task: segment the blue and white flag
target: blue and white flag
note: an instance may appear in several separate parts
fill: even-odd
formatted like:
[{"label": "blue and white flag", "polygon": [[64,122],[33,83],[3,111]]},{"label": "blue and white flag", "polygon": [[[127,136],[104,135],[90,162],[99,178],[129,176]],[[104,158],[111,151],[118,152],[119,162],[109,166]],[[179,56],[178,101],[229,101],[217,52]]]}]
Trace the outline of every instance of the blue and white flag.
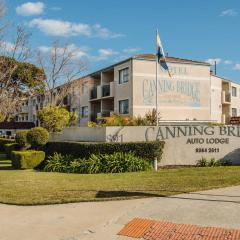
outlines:
[{"label": "blue and white flag", "polygon": [[169,77],[171,77],[170,71],[167,64],[165,55],[161,41],[160,36],[157,30],[156,42],[157,52],[157,58],[158,62],[164,69],[168,71]]}]

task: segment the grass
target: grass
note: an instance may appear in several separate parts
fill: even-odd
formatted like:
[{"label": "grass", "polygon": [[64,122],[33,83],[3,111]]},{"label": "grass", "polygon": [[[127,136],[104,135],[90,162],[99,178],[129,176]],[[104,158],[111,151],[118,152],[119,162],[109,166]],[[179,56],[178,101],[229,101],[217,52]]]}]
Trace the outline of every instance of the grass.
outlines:
[{"label": "grass", "polygon": [[91,175],[75,174],[53,173],[38,172],[31,170],[11,170],[10,161],[6,160],[6,156],[0,153],[0,202],[8,204],[26,205],[49,204],[88,201],[111,200],[158,196],[167,196],[187,192],[211,189],[236,185],[240,185],[240,167],[193,168],[169,169],[163,169],[158,172],[124,173],[120,174],[95,174]]}]

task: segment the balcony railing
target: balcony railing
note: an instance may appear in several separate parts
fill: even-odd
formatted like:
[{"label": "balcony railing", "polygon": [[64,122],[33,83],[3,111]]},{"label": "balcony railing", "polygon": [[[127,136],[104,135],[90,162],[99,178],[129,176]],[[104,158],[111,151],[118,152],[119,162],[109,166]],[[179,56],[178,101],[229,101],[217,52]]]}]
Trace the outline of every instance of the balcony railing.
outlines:
[{"label": "balcony railing", "polygon": [[96,99],[97,97],[97,87],[93,87],[93,88],[90,92],[90,99]]},{"label": "balcony railing", "polygon": [[231,101],[231,94],[229,92],[223,91],[222,92],[222,103],[228,103],[228,105]]},{"label": "balcony railing", "polygon": [[105,97],[110,96],[110,85],[103,85],[102,88],[102,97]]}]

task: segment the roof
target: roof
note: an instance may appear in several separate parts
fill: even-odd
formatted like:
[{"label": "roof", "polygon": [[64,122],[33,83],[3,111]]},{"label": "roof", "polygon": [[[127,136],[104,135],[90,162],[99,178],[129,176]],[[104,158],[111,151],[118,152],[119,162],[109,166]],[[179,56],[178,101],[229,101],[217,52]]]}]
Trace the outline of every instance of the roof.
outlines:
[{"label": "roof", "polygon": [[[56,89],[60,88],[69,83],[71,84],[87,77],[97,75],[101,73],[103,71],[108,71],[112,69],[117,65],[119,65],[133,59],[145,60],[154,61],[156,60],[156,55],[148,53],[146,54],[141,54],[137,55],[124,59],[121,61],[115,63],[104,68],[99,69],[86,75],[82,76],[79,78],[75,79],[70,82],[60,85],[54,88]],[[202,61],[191,60],[189,59],[179,58],[167,56],[166,59],[167,62],[177,63],[181,63],[194,64],[199,65],[210,66],[210,64],[206,62]],[[37,95],[38,97],[38,94]]]},{"label": "roof", "polygon": [[236,84],[240,85],[240,83],[236,81],[228,79],[224,77],[219,76],[214,74],[211,75],[218,78],[219,78],[224,81],[227,82]]},{"label": "roof", "polygon": [[[209,66],[210,66],[210,64],[206,62],[202,61],[191,60],[189,59],[179,58],[167,56],[166,59],[167,62],[181,63],[198,64]],[[156,55],[152,54],[140,54],[138,55],[137,55],[131,58],[135,59],[150,60],[156,60]]]},{"label": "roof", "polygon": [[0,122],[0,129],[30,129],[36,126],[35,125],[33,122],[32,122]]}]

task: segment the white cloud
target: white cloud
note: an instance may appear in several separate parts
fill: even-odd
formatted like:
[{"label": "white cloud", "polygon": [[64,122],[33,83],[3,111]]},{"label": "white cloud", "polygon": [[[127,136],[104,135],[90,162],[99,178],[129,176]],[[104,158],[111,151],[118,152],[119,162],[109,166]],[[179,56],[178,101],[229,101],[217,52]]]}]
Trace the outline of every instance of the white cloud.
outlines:
[{"label": "white cloud", "polygon": [[31,21],[30,20],[29,26],[32,27],[36,27],[41,31],[47,35],[54,36],[64,37],[81,35],[88,36],[104,38],[115,38],[119,37],[124,36],[123,34],[110,32],[110,30],[106,28],[101,26],[100,24],[96,24],[92,26],[88,24],[81,23],[77,23],[60,20],[52,19],[48,19],[36,18]]},{"label": "white cloud", "polygon": [[236,70],[240,71],[240,64],[238,63],[234,65],[233,69]]},{"label": "white cloud", "polygon": [[222,60],[219,58],[212,58],[208,59],[205,61],[211,65],[214,65],[216,61],[216,64],[219,64]]},{"label": "white cloud", "polygon": [[142,49],[138,47],[134,47],[136,48],[129,48],[123,49],[123,53],[128,53],[126,54],[130,53],[130,54],[138,52]]},{"label": "white cloud", "polygon": [[226,60],[223,62],[225,65],[229,65],[233,64],[233,61],[229,60]]},{"label": "white cloud", "polygon": [[220,15],[220,16],[224,17],[225,16],[234,16],[238,14],[239,13],[232,9],[227,9],[223,11],[222,11]]},{"label": "white cloud", "polygon": [[117,33],[113,33],[108,29],[104,27],[103,27],[99,24],[95,24],[92,28],[95,33],[96,36],[103,38],[114,38],[123,37],[124,35],[125,34]]},{"label": "white cloud", "polygon": [[45,4],[41,2],[27,2],[21,5],[16,8],[16,13],[23,16],[26,16],[39,15],[43,13],[45,8]]},{"label": "white cloud", "polygon": [[[88,48],[86,47],[79,47],[74,44],[70,44],[68,45],[67,46],[68,52],[74,53],[74,56],[73,54],[72,59],[79,59],[86,56],[87,58],[88,54]],[[38,49],[43,53],[48,53],[53,51],[54,49],[53,47],[45,46],[39,46]],[[63,53],[64,49],[65,48],[59,47],[57,50],[60,54]]]},{"label": "white cloud", "polygon": [[14,51],[15,47],[16,46],[12,43],[7,41],[2,41],[1,40],[0,45],[1,50],[8,52],[10,52]]},{"label": "white cloud", "polygon": [[37,18],[32,20],[29,24],[30,28],[36,26],[39,30],[43,32],[47,35],[56,36],[62,36],[64,37],[81,35],[90,36],[91,34],[91,29],[89,25],[87,24],[78,23],[73,23],[66,21],[57,20],[51,19],[47,19]]},{"label": "white cloud", "polygon": [[90,57],[92,61],[99,61],[106,60],[111,57],[116,55],[120,53],[109,48],[107,49],[103,48],[98,50],[98,54],[99,55]]}]

